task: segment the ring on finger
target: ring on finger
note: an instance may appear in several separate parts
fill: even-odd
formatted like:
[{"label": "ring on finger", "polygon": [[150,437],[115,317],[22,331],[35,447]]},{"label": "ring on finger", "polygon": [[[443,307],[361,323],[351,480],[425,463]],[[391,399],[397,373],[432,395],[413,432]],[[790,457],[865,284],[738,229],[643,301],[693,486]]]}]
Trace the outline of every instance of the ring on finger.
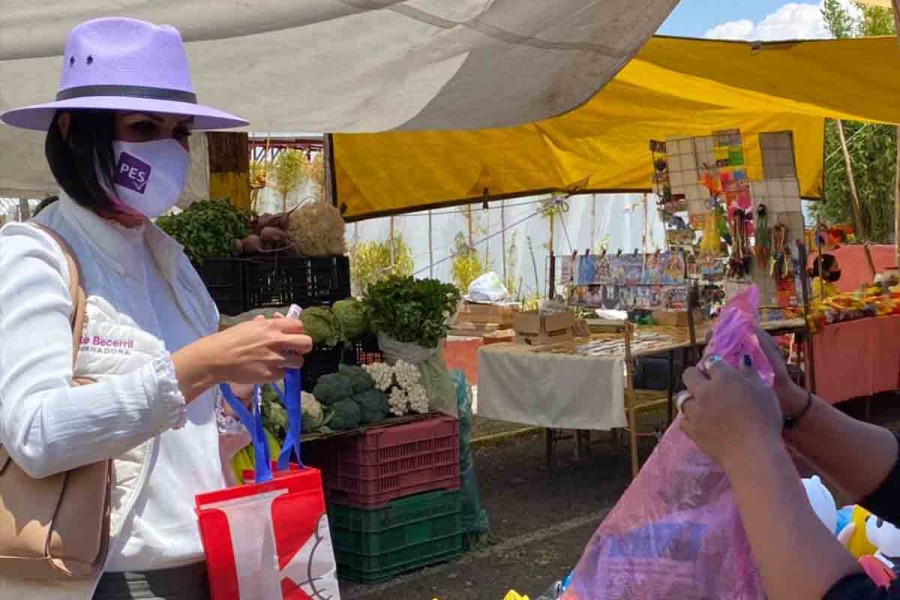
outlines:
[{"label": "ring on finger", "polygon": [[708,374],[711,368],[725,361],[722,356],[718,354],[712,354],[704,358],[701,362],[701,370]]},{"label": "ring on finger", "polygon": [[683,413],[683,406],[687,401],[695,399],[690,392],[685,390],[679,393],[676,397],[675,401],[677,409],[679,413]]}]

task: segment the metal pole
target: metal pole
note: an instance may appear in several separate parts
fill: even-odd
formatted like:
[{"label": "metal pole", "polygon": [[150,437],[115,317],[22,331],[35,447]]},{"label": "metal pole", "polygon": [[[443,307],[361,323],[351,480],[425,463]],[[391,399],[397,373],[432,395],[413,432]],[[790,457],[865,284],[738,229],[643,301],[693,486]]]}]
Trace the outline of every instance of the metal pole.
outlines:
[{"label": "metal pole", "polygon": [[31,217],[29,204],[27,199],[19,199],[19,220],[23,222],[28,221]]},{"label": "metal pole", "polygon": [[325,134],[323,142],[323,151],[325,154],[325,190],[327,200],[334,206],[341,208],[339,201],[335,169],[334,148],[333,134]]},{"label": "metal pole", "polygon": [[390,263],[392,274],[395,264],[395,245],[394,241],[395,225],[395,218],[392,214],[389,219],[389,234],[390,256]]},{"label": "metal pole", "polygon": [[500,206],[501,243],[502,247],[501,260],[503,281],[505,285],[509,281],[507,271],[507,257],[506,232],[505,209],[505,200],[501,200]]},{"label": "metal pole", "polygon": [[434,266],[433,243],[433,235],[432,214],[432,210],[428,210],[428,242],[429,250],[428,248],[429,258],[429,278],[434,279]]},{"label": "metal pole", "polygon": [[900,125],[896,129],[896,145],[894,207],[894,231],[895,253],[895,265],[900,267]]},{"label": "metal pole", "polygon": [[851,159],[848,148],[842,120],[836,120],[839,136],[841,148],[845,164],[854,212],[856,230],[857,230],[857,239],[864,240],[865,236],[863,226],[861,206],[855,182],[852,166]]}]

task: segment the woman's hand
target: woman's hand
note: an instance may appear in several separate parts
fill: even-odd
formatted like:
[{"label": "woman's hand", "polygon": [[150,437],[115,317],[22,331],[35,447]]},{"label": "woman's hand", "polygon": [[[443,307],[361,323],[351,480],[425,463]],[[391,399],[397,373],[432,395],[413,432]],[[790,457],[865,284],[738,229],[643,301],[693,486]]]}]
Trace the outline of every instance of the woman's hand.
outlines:
[{"label": "woman's hand", "polygon": [[783,355],[779,346],[771,336],[761,328],[757,328],[756,332],[760,347],[770,362],[775,375],[773,389],[779,399],[783,415],[796,415],[801,411],[807,400],[807,392],[793,381],[789,375]]},{"label": "woman's hand", "polygon": [[738,463],[758,445],[781,444],[782,414],[777,397],[764,383],[750,365],[745,365],[739,372],[719,357],[705,358],[705,372],[697,368],[689,368],[682,377],[690,395],[682,404],[681,409],[683,414],[682,429],[702,450],[728,472],[732,465]]},{"label": "woman's hand", "polygon": [[303,367],[302,355],[311,352],[313,345],[312,339],[305,335],[302,322],[295,319],[278,318],[274,319],[255,319],[203,338],[181,349],[173,355],[177,377],[185,397],[189,402],[211,386],[224,381],[229,381],[238,384],[257,384],[273,382],[283,379],[286,369]]},{"label": "woman's hand", "polygon": [[201,342],[219,381],[231,381],[238,384],[256,384],[267,383],[283,379],[286,369],[303,367],[302,355],[311,352],[313,345],[312,339],[304,334],[303,324],[298,319],[255,319],[204,338]]}]

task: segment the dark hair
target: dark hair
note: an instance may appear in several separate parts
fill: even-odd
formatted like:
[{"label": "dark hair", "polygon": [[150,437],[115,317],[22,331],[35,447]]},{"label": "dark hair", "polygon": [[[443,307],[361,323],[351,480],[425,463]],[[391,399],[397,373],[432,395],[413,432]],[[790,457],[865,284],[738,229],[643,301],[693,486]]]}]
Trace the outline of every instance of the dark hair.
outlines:
[{"label": "dark hair", "polygon": [[[73,110],[65,113],[70,115],[68,135],[64,136],[59,124],[60,117],[64,112],[58,111],[53,118],[45,140],[45,155],[55,179],[68,196],[81,205],[94,211],[114,210],[106,190],[113,190],[112,179],[115,167],[113,144],[115,132],[115,113],[111,111],[89,110]],[[102,176],[98,177],[98,167]]]},{"label": "dark hair", "polygon": [[32,213],[32,217],[36,216],[48,206],[59,200],[58,196],[54,195],[45,198],[40,202]]},{"label": "dark hair", "polygon": [[826,274],[833,270],[837,265],[837,259],[831,254],[826,253],[816,257],[810,272],[810,277],[818,277],[820,273]]}]

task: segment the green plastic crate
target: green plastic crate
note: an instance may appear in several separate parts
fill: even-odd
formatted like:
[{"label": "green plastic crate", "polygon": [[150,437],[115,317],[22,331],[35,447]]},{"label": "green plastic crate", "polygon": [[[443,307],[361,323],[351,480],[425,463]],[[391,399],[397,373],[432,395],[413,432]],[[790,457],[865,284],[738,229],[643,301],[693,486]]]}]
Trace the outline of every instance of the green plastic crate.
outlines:
[{"label": "green plastic crate", "polygon": [[462,533],[455,535],[412,546],[377,556],[364,556],[335,549],[335,556],[339,578],[360,583],[375,583],[389,580],[400,574],[459,558],[463,552]]},{"label": "green plastic crate", "polygon": [[362,582],[384,581],[398,574],[455,558],[462,554],[463,543],[462,534],[461,493],[457,491],[434,491],[392,501],[385,509],[367,510],[333,504],[329,504],[329,516],[333,546],[340,576],[345,579]]},{"label": "green plastic crate", "polygon": [[331,527],[357,532],[372,533],[381,533],[390,529],[422,522],[434,518],[459,513],[461,509],[461,491],[451,491],[439,490],[406,497],[391,502],[384,508],[371,510],[345,506],[333,502],[329,503],[328,511]]}]

